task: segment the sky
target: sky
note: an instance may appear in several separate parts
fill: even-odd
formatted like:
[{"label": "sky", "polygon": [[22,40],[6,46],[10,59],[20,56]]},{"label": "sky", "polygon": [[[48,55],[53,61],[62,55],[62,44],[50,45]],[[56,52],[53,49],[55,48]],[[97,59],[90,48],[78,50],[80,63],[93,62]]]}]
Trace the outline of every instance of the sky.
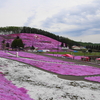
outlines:
[{"label": "sky", "polygon": [[85,42],[100,43],[100,38],[99,40],[100,34],[100,0],[0,0],[0,27],[13,26],[24,26],[41,29],[52,33],[57,35],[61,36],[77,41]]}]

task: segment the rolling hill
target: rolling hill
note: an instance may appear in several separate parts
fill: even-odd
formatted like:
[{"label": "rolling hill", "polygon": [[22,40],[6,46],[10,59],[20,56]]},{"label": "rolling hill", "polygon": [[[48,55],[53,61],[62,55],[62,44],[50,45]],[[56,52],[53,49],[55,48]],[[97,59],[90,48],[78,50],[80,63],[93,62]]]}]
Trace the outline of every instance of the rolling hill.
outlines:
[{"label": "rolling hill", "polygon": [[[45,49],[49,49],[51,51],[57,51],[59,49],[60,52],[61,50],[61,46],[60,48],[61,42],[58,41],[46,36],[38,34],[24,33],[21,33],[17,34],[12,34],[4,35],[0,35],[0,45],[1,43],[2,45],[2,41],[5,40],[6,44],[8,42],[11,46],[12,41],[18,36],[20,37],[25,45],[25,47],[32,47],[32,45],[36,48],[40,49],[39,50],[43,49],[41,50]],[[1,49],[1,45],[0,46]]]}]

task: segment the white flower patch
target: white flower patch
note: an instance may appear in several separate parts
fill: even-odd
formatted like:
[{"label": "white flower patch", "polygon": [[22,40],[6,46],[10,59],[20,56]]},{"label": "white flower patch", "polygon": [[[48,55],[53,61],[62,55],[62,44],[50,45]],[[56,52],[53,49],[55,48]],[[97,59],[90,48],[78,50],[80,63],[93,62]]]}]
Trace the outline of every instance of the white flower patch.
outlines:
[{"label": "white flower patch", "polygon": [[19,87],[23,87],[27,89],[30,96],[32,98],[35,100],[68,100],[99,100],[100,96],[100,84],[96,83],[81,81],[67,80],[58,78],[57,75],[43,71],[38,69],[33,66],[15,61],[3,58],[0,58],[0,72],[2,72],[6,75],[5,76],[7,79],[12,81],[12,83]]}]

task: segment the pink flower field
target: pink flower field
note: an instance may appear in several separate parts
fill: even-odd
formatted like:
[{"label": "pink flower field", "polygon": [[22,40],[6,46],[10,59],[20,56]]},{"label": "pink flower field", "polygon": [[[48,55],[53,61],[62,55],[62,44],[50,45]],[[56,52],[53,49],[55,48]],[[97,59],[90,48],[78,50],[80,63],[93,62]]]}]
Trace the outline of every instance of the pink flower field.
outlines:
[{"label": "pink flower field", "polygon": [[[55,99],[50,98],[50,96],[46,97],[46,98],[39,92],[40,90],[36,91],[34,89],[35,87],[31,89],[31,85],[24,86],[26,85],[24,84],[33,84],[34,81],[35,77],[31,77],[33,78],[32,82],[31,79],[27,80],[28,82],[23,84],[23,83],[21,83],[19,83],[23,85],[20,87],[16,86],[12,81],[14,76],[15,78],[14,82],[15,81],[18,74],[19,79],[23,82],[25,77],[30,77],[33,75],[32,69],[33,68],[40,70],[42,69],[42,71],[47,73],[51,72],[54,75],[62,75],[74,77],[83,77],[83,80],[86,81],[88,80],[88,82],[95,82],[100,83],[100,68],[79,64],[77,64],[73,62],[65,61],[43,55],[39,55],[39,53],[31,53],[23,51],[6,51],[0,50],[0,60],[1,58],[0,64],[1,62],[0,68],[0,81],[1,79],[0,86],[0,100],[60,100],[67,100],[66,98],[65,97],[64,98],[65,94],[62,96],[60,98],[57,94],[56,97],[55,94],[50,92],[53,96]],[[23,41],[25,45],[25,47],[30,47],[33,45],[35,46],[33,47],[38,47],[39,50],[45,49],[49,49],[51,51],[57,51],[57,49],[58,47],[60,52],[61,51],[60,42],[57,41],[45,36],[37,34],[22,33],[20,34],[16,34],[4,35],[0,35],[0,42],[7,37],[9,37],[9,39],[6,39],[6,42],[11,43],[12,42],[14,37],[19,36]],[[10,65],[2,62],[4,59],[4,62],[6,58],[9,64],[9,61],[10,60],[15,61],[17,62],[26,64],[32,66],[32,67],[31,70],[22,68],[17,69],[18,66],[15,67],[15,69],[13,69],[12,65],[8,66]],[[69,98],[68,100],[86,100],[92,100],[91,97],[95,98],[93,100],[97,100],[96,98],[92,96],[90,96],[91,98],[89,98],[85,95],[87,99],[84,99],[84,97],[79,97],[79,94],[77,99],[74,98],[74,94],[70,90],[69,88],[69,92],[73,95],[73,98],[72,98],[66,94]],[[21,71],[25,70],[25,72],[29,71],[31,73],[32,71],[32,74],[30,76],[26,75],[26,76],[21,79],[19,78],[23,77],[21,75],[21,73],[26,74],[29,74]],[[62,57],[62,55],[54,54],[46,54],[52,56]],[[81,56],[75,56],[76,61],[81,59]],[[46,88],[47,89],[49,85],[48,84],[50,83],[46,83],[44,82],[42,85],[44,86],[45,83]],[[8,76],[11,77],[13,78],[9,80],[6,77],[6,76],[12,74],[12,76]],[[33,90],[35,91],[31,93],[31,95],[29,95],[30,91],[33,91]],[[35,94],[39,97],[31,96],[34,94]],[[57,88],[55,86],[51,85],[52,88]],[[43,86],[42,90],[43,89],[42,91],[46,91]],[[42,83],[42,81],[41,80],[38,84]],[[18,71],[20,72],[20,74],[16,73]],[[81,96],[84,92],[83,90],[82,92]],[[94,93],[92,90],[91,94]],[[14,70],[13,74],[11,72]],[[16,55],[18,52],[18,56]],[[52,84],[52,80],[50,80],[51,82]],[[38,95],[38,91],[40,94]],[[60,79],[55,78],[58,80]],[[35,84],[37,85],[37,83],[34,83]],[[13,75],[15,73],[15,76]],[[76,86],[75,83],[74,86]],[[58,94],[56,92],[54,93]],[[42,98],[42,99],[40,98],[41,96]],[[57,84],[60,82],[56,83]],[[64,99],[59,99],[62,98]],[[37,79],[36,81],[38,81]],[[87,82],[86,84],[88,84]],[[76,89],[75,87],[74,89]],[[58,90],[54,90],[56,91]],[[65,91],[64,89],[63,91]],[[18,83],[18,80],[17,81]],[[66,89],[67,91],[67,88]]]},{"label": "pink flower field", "polygon": [[[7,58],[15,60],[29,64],[35,66],[39,68],[41,68],[45,70],[59,74],[66,75],[82,76],[91,75],[96,75],[100,74],[100,68],[92,67],[93,66],[79,65],[72,62],[69,62],[56,59],[48,57],[43,56],[30,53],[19,51],[21,52],[18,52],[19,57],[15,57],[11,56],[10,55],[9,53],[16,54],[16,53],[15,51],[11,51],[8,53],[7,54],[4,52],[2,52],[1,56]],[[29,59],[26,59],[27,58]]]},{"label": "pink flower field", "polygon": [[19,88],[14,85],[9,81],[5,78],[2,72],[0,72],[0,100],[34,100],[30,98],[28,94],[26,94],[27,92],[27,90],[23,88]]},{"label": "pink flower field", "polygon": [[[19,89],[23,91],[25,93],[27,92],[28,95],[35,100],[69,100],[99,100],[100,96],[100,84],[98,83],[88,82],[80,80],[74,80],[64,79],[57,77],[57,75],[50,73],[47,72],[34,67],[28,64],[27,64],[12,60],[3,58],[0,58],[0,63],[1,67],[0,68],[0,72],[3,72],[5,78],[8,80],[15,86]],[[22,100],[26,100],[29,98],[23,99],[19,99]],[[15,100],[18,100],[17,96]],[[4,100],[8,100],[6,97]],[[7,88],[8,84],[6,87]]]},{"label": "pink flower field", "polygon": [[[11,44],[11,43],[16,36],[19,36],[22,40],[25,45],[25,47],[32,47],[30,46],[34,45],[34,47],[39,49],[40,50],[45,49],[49,49],[51,51],[57,51],[57,50],[59,46],[59,51],[61,51],[61,46],[60,48],[61,42],[58,41],[43,35],[36,34],[34,33],[35,34],[25,33],[18,33],[20,34],[16,34],[2,35],[0,37],[0,43],[3,39],[7,40],[5,41],[9,43]],[[5,38],[10,37],[7,39]]]},{"label": "pink flower field", "polygon": [[[72,62],[69,62],[56,59],[48,57],[35,54],[26,52],[19,51],[18,54],[20,56],[16,57],[16,52],[14,51],[4,52],[6,51],[0,51],[0,56],[4,58],[15,60],[21,62],[23,62],[30,65],[38,67],[38,68],[42,69],[55,73],[63,75],[81,76],[84,76],[84,79],[92,81],[100,82],[100,78],[99,76],[97,77],[85,77],[85,75],[90,75],[88,76],[93,75],[91,76],[95,75],[100,74],[100,69],[95,67],[83,65],[78,65]],[[8,99],[7,100],[13,100],[14,98],[18,98],[16,99],[14,100],[19,100],[21,99],[18,99],[22,97],[22,99],[23,100],[32,100],[34,99],[30,99],[28,95],[27,94],[26,95],[27,91],[26,89],[22,87],[23,88],[18,88],[10,82],[5,79],[2,73],[1,71],[0,76],[1,74],[0,79],[0,81],[1,79],[3,83],[1,83],[3,88],[2,92],[4,93],[2,95],[1,93],[1,98],[4,98],[0,100],[6,100],[6,99],[8,97],[10,98]],[[9,91],[9,93],[7,96],[5,90],[6,91]],[[12,86],[13,87],[13,92],[10,90],[12,90],[11,87]],[[15,94],[15,96],[13,97],[10,95]],[[7,85],[10,84],[12,85],[10,86],[11,85]],[[6,88],[7,90],[4,89]],[[25,96],[25,99],[23,99],[24,98]],[[20,95],[18,94],[20,93]],[[21,97],[19,96],[21,95]],[[22,93],[22,95],[21,94]]]},{"label": "pink flower field", "polygon": [[86,80],[95,81],[96,81],[100,82],[100,76],[92,76],[90,77],[85,77]]}]

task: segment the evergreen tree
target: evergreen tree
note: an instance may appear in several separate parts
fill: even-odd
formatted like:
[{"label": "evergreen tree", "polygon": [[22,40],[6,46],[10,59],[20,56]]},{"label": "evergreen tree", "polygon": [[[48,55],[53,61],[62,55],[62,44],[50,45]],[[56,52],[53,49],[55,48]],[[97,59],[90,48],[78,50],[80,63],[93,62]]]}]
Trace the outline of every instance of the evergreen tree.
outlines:
[{"label": "evergreen tree", "polygon": [[20,37],[18,36],[12,41],[11,46],[13,48],[18,48],[23,47],[24,49],[24,45],[22,39],[18,38]]},{"label": "evergreen tree", "polygon": [[3,40],[2,43],[5,43],[5,40]]},{"label": "evergreen tree", "polygon": [[65,43],[65,47],[67,47],[67,43]]},{"label": "evergreen tree", "polygon": [[9,47],[9,43],[7,41],[6,46],[7,47]]},{"label": "evergreen tree", "polygon": [[3,40],[2,43],[2,48],[4,51],[5,47],[5,40]]},{"label": "evergreen tree", "polygon": [[65,46],[64,45],[63,41],[61,44],[61,47]]}]

